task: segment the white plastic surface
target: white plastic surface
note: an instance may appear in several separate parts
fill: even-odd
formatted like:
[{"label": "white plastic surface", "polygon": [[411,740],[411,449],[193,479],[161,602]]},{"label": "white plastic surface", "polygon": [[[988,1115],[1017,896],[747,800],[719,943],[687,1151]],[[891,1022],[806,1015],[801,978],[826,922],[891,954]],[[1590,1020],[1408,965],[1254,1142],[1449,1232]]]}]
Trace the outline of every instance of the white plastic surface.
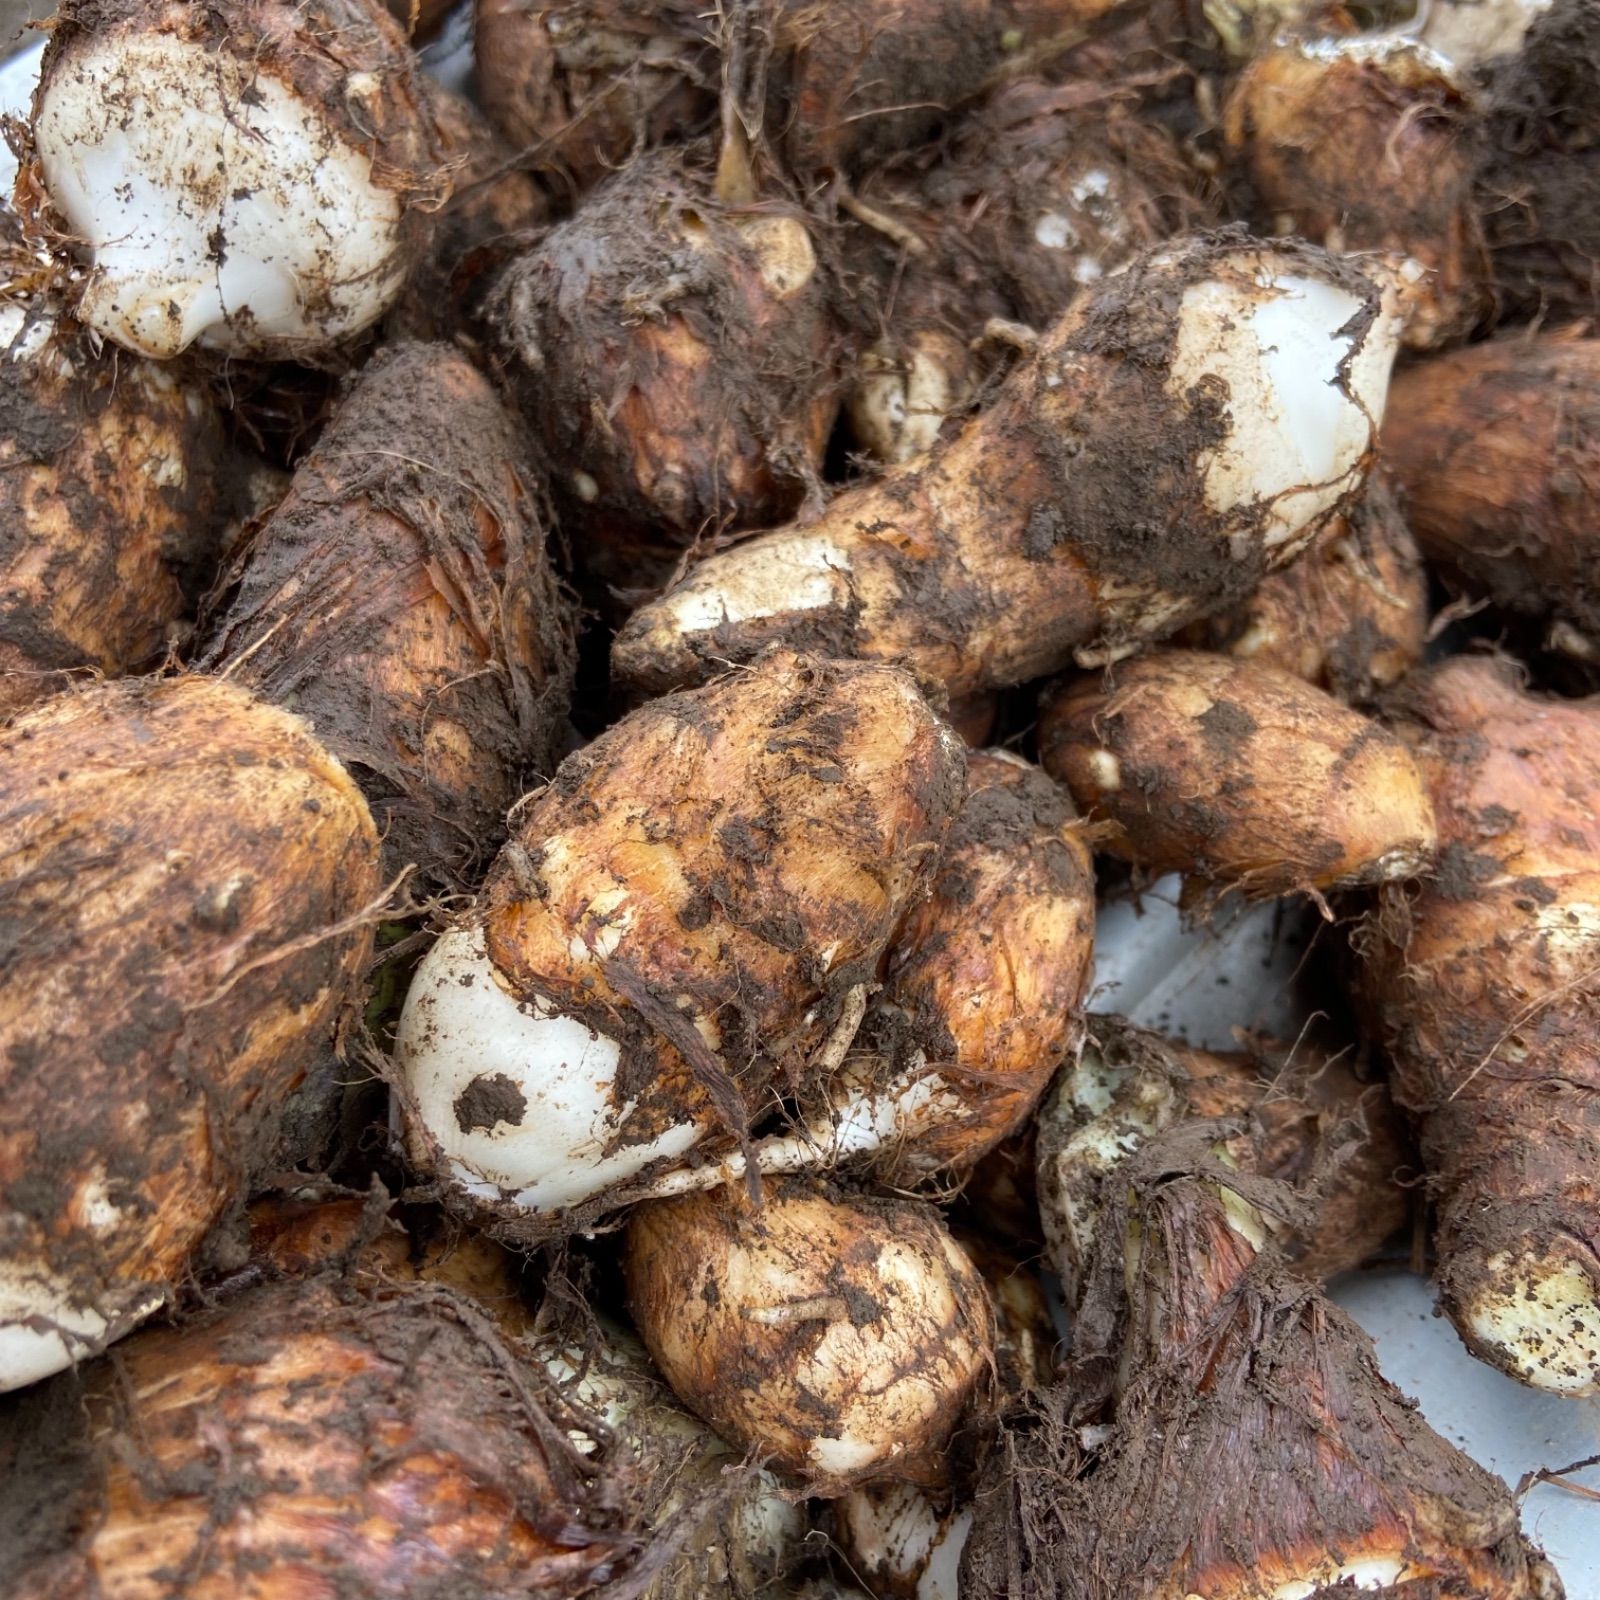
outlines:
[{"label": "white plastic surface", "polygon": [[[1237,1027],[1293,1040],[1327,995],[1315,991],[1305,958],[1323,926],[1315,910],[1223,903],[1211,928],[1185,928],[1177,910],[1179,882],[1164,878],[1135,905],[1124,900],[1103,907],[1097,923],[1097,965],[1092,1010],[1117,1013],[1205,1048],[1233,1049]],[[1562,1467],[1600,1453],[1600,1400],[1565,1400],[1526,1388],[1469,1355],[1449,1322],[1435,1314],[1432,1286],[1396,1261],[1343,1276],[1331,1286],[1332,1295],[1373,1337],[1385,1375],[1419,1403],[1426,1418],[1440,1433],[1515,1488],[1525,1473]],[[1539,1483],[1529,1488],[1523,1524],[1558,1567],[1571,1600],[1600,1600],[1600,1503],[1559,1484]],[[1573,1473],[1568,1482],[1600,1492],[1600,1465]]]}]

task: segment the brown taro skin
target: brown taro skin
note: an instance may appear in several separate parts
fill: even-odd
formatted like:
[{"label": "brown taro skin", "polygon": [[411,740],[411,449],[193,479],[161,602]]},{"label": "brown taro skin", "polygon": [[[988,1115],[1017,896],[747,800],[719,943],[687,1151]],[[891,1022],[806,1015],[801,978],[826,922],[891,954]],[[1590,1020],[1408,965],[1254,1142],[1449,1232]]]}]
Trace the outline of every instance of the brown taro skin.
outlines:
[{"label": "brown taro skin", "polygon": [[[0,1275],[8,1290],[3,1331],[16,1342],[19,1285],[34,1284],[33,1301],[54,1303],[65,1326],[92,1313],[114,1327],[160,1302],[215,1219],[255,1172],[274,1160],[274,1125],[311,1064],[329,1048],[371,951],[370,906],[380,891],[377,836],[361,792],[300,720],[229,684],[195,676],[164,681],[132,680],[59,696],[18,719],[0,740]],[[84,1352],[73,1338],[54,1367]]]},{"label": "brown taro skin", "polygon": [[97,354],[74,328],[45,308],[0,301],[0,705],[0,721],[66,685],[72,672],[120,676],[157,663],[172,640],[186,632],[191,585],[209,582],[224,513],[221,422],[205,391],[180,373],[127,353]]},{"label": "brown taro skin", "polygon": [[1545,334],[1511,334],[1404,369],[1393,382],[1382,440],[1384,458],[1398,487],[1423,554],[1468,595],[1486,595],[1505,609],[1553,621],[1571,649],[1586,657],[1600,651],[1600,392],[1600,341],[1572,328]]},{"label": "brown taro skin", "polygon": [[878,1171],[913,1175],[967,1168],[1025,1123],[1061,1061],[1074,1053],[1082,1037],[1082,1006],[1093,976],[1094,864],[1066,792],[1036,767],[1002,751],[970,754],[966,798],[948,837],[926,898],[912,909],[894,942],[883,988],[860,1042],[883,1052],[886,1067],[913,1075],[938,1074],[960,1108],[941,1115],[888,1152]]},{"label": "brown taro skin", "polygon": [[1380,469],[1373,473],[1361,498],[1345,515],[1333,520],[1296,564],[1268,575],[1241,605],[1191,626],[1180,636],[1182,643],[1285,669],[1351,705],[1367,705],[1422,659],[1429,622],[1428,578],[1417,544],[1389,480]]},{"label": "brown taro skin", "polygon": [[34,1392],[16,1412],[19,1428],[0,1447],[0,1504],[18,1513],[0,1557],[0,1579],[14,1600],[498,1600],[513,1595],[565,1600],[626,1569],[643,1537],[629,1508],[630,1468],[583,1467],[563,1428],[540,1410],[538,1380],[471,1299],[429,1285],[339,1281],[331,1277],[260,1285],[179,1326],[145,1329],[81,1375],[78,1394]]},{"label": "brown taro skin", "polygon": [[1369,1338],[1343,1311],[1284,1265],[1268,1234],[1269,1218],[1293,1208],[1282,1186],[1233,1173],[1207,1153],[1225,1125],[1201,1123],[1164,1136],[1133,1156],[1100,1234],[1089,1295],[1075,1324],[1074,1363],[1065,1380],[1000,1429],[974,1497],[975,1523],[960,1569],[963,1600],[1278,1600],[1286,1594],[1331,1597],[1381,1585],[1383,1594],[1422,1600],[1561,1600],[1561,1581],[1523,1531],[1508,1487],[1430,1429],[1413,1403],[1383,1378]]},{"label": "brown taro skin", "polygon": [[630,1217],[623,1264],[630,1307],[646,1346],[677,1395],[721,1436],[827,1495],[875,1478],[936,1484],[946,1477],[942,1452],[993,1358],[994,1321],[984,1281],[932,1206],[924,1202],[839,1195],[812,1181],[789,1179],[770,1184],[758,1208],[735,1187],[641,1205]]},{"label": "brown taro skin", "polygon": [[1301,235],[1338,251],[1389,253],[1397,269],[1396,285],[1405,313],[1404,344],[1415,350],[1432,350],[1467,336],[1486,309],[1489,261],[1473,189],[1479,155],[1473,99],[1435,53],[1411,41],[1355,42],[1340,50],[1336,38],[1288,38],[1257,53],[1239,74],[1223,112],[1225,136],[1236,183],[1250,199],[1264,227]]},{"label": "brown taro skin", "polygon": [[835,178],[861,173],[889,156],[925,141],[954,109],[979,97],[992,78],[1031,47],[1073,33],[1114,9],[1118,0],[884,0],[868,6],[846,0],[785,0],[777,7],[768,93],[768,122],[790,165],[810,188],[821,188]]},{"label": "brown taro skin", "polygon": [[503,832],[505,812],[527,785],[553,773],[574,670],[573,612],[547,561],[545,512],[527,438],[486,380],[460,352],[442,345],[404,344],[388,348],[365,369],[236,566],[237,589],[215,632],[206,666],[301,714],[361,783],[382,833],[389,876],[415,864],[428,884],[474,886]]},{"label": "brown taro skin", "polygon": [[1391,892],[1364,932],[1362,988],[1379,1036],[1390,1054],[1395,1097],[1417,1120],[1436,1216],[1441,1302],[1474,1352],[1528,1383],[1572,1394],[1600,1389],[1600,1073],[1594,1043],[1600,1031],[1600,701],[1556,701],[1525,693],[1511,664],[1488,658],[1455,658],[1410,681],[1396,707],[1433,792],[1442,845],[1437,872],[1420,886]]},{"label": "brown taro skin", "polygon": [[[689,1117],[738,1134],[770,1107],[774,1078],[792,1086],[836,1025],[850,991],[877,981],[885,949],[909,907],[923,892],[962,797],[965,752],[906,672],[773,650],[753,667],[643,706],[564,762],[550,786],[522,807],[480,899],[485,943],[500,983],[518,1002],[538,999],[621,1044],[613,1149],[649,1142]],[[539,1224],[519,1213],[515,1227]]]},{"label": "brown taro skin", "polygon": [[713,39],[714,14],[695,0],[474,0],[475,60],[481,101],[492,123],[522,160],[574,203],[634,156],[700,131],[715,119],[719,70]]},{"label": "brown taro skin", "polygon": [[1095,1016],[1081,1058],[1061,1071],[1037,1118],[1038,1205],[1048,1246],[1069,1306],[1077,1301],[1088,1271],[1098,1226],[1128,1153],[1168,1129],[1199,1119],[1230,1118],[1236,1127],[1226,1147],[1240,1169],[1289,1183],[1308,1204],[1297,1225],[1278,1236],[1285,1258],[1308,1279],[1325,1280],[1367,1262],[1404,1225],[1411,1207],[1401,1179],[1415,1167],[1401,1115],[1383,1084],[1362,1081],[1346,1054],[1330,1056],[1301,1041],[1295,1047],[1257,1040],[1249,1051],[1218,1053],[1199,1050],[1110,1016]]},{"label": "brown taro skin", "polygon": [[1106,675],[1069,682],[1046,694],[1039,735],[1043,767],[1064,781],[1085,813],[1106,825],[1099,848],[1155,872],[1178,872],[1260,897],[1385,881],[1413,874],[1426,864],[1434,843],[1434,820],[1421,777],[1406,745],[1386,728],[1280,669],[1196,651],[1153,652]]},{"label": "brown taro skin", "polygon": [[778,198],[736,205],[717,199],[704,149],[643,156],[600,188],[576,216],[552,229],[508,268],[489,305],[498,359],[542,448],[564,526],[577,535],[579,556],[611,579],[639,583],[638,546],[665,563],[661,578],[700,535],[769,524],[791,515],[817,480],[836,403],[831,371],[832,327],[818,253],[800,210]]}]

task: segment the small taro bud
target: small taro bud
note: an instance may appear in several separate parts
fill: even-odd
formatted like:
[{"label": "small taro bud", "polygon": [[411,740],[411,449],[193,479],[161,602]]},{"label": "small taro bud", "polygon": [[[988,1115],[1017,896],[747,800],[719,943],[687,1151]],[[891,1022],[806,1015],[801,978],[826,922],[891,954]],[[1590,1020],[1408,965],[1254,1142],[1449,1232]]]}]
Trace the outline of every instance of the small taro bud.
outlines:
[{"label": "small taro bud", "polygon": [[330,1278],[259,1285],[177,1327],[146,1329],[81,1375],[79,1393],[53,1386],[10,1401],[15,1417],[0,1421],[0,1503],[24,1513],[8,1526],[0,1561],[9,1600],[53,1600],[89,1594],[155,1600],[396,1600],[430,1595],[458,1600],[566,1600],[627,1574],[649,1539],[632,1463],[583,1456],[571,1411],[545,1411],[551,1392],[532,1363],[469,1298],[431,1285],[370,1279],[358,1285]]},{"label": "small taro bud", "polygon": [[1520,1529],[1516,1504],[1506,1486],[1433,1431],[1412,1403],[1383,1379],[1370,1341],[1347,1315],[1283,1266],[1270,1236],[1274,1220],[1295,1208],[1281,1185],[1233,1173],[1208,1152],[1225,1125],[1200,1123],[1164,1135],[1131,1157],[1098,1234],[1088,1296],[1076,1321],[1070,1377],[1002,1427],[973,1500],[976,1512],[961,1571],[961,1600],[1193,1600],[1306,1600],[1380,1588],[1384,1594],[1473,1596],[1475,1600],[1561,1600],[1561,1581]]},{"label": "small taro bud", "polygon": [[917,461],[836,497],[818,517],[755,537],[701,560],[675,588],[635,612],[613,643],[613,672],[635,690],[655,690],[705,678],[720,662],[749,660],[770,642],[791,641],[839,655],[910,662],[956,695],[1027,681],[1068,664],[1116,658],[1247,595],[1265,573],[1294,559],[1363,484],[1370,464],[1395,348],[1396,324],[1357,268],[1304,244],[1265,244],[1230,231],[1185,241],[1143,257],[1076,304],[1002,386],[989,407]]},{"label": "small taro bud", "polygon": [[759,1209],[737,1188],[642,1204],[630,1218],[624,1262],[630,1305],[645,1343],[677,1395],[725,1438],[827,1492],[876,1478],[935,1483],[943,1478],[942,1451],[992,1360],[993,1316],[982,1280],[933,1207],[919,1202],[839,1198],[803,1179],[771,1183]]},{"label": "small taro bud", "polygon": [[207,665],[302,715],[363,786],[385,841],[385,873],[416,865],[425,883],[475,885],[503,833],[505,812],[528,784],[552,774],[573,672],[573,617],[547,561],[539,485],[521,428],[466,356],[444,345],[396,344],[369,363],[299,467],[284,498],[260,523],[237,569],[237,590],[215,633]]},{"label": "small taro bud", "polygon": [[53,24],[30,126],[38,175],[55,210],[89,258],[76,315],[91,328],[128,349],[156,358],[171,357],[193,344],[237,357],[313,359],[375,322],[395,298],[426,231],[425,211],[447,193],[425,88],[401,30],[377,0],[231,0],[199,6],[176,0],[67,0]]},{"label": "small taro bud", "polygon": [[94,353],[89,340],[46,308],[0,300],[0,481],[0,720],[64,686],[72,669],[91,669],[112,678],[156,664],[188,616],[187,589],[209,582],[224,512],[221,494],[223,447],[220,419],[208,393],[182,374],[138,358]]},{"label": "small taro bud", "polygon": [[770,1101],[775,1074],[807,1086],[806,1068],[875,977],[888,940],[922,887],[959,802],[966,753],[903,671],[773,652],[751,668],[643,706],[564,763],[550,786],[520,807],[476,912],[441,938],[418,969],[400,1022],[395,1063],[415,1161],[481,1217],[519,1234],[549,1235],[604,1207],[607,1190],[683,1155],[706,1139],[725,1152]]},{"label": "small taro bud", "polygon": [[1177,871],[1261,898],[1397,879],[1414,874],[1428,862],[1435,842],[1434,821],[1422,778],[1405,744],[1385,727],[1280,669],[1218,655],[1175,650],[1155,652],[1115,668],[1110,688],[1100,676],[1072,682],[1046,695],[1039,744],[1045,768],[1066,782],[1081,808],[1107,825],[1099,847],[1154,872]]},{"label": "small taro bud", "polygon": [[1432,791],[1442,846],[1436,873],[1416,889],[1390,889],[1360,938],[1366,1001],[1391,1059],[1394,1098],[1416,1118],[1437,1219],[1438,1276],[1442,1305],[1474,1353],[1532,1386],[1568,1395],[1600,1392],[1600,1074],[1593,1045],[1600,1022],[1600,833],[1593,800],[1600,787],[1600,700],[1557,701],[1525,694],[1508,663],[1459,656],[1408,681],[1395,705]]},{"label": "small taro bud", "polygon": [[360,791],[299,720],[228,684],[195,676],[167,681],[134,680],[56,697],[19,718],[0,738],[0,900],[8,910],[0,979],[0,1389],[28,1384],[97,1349],[161,1303],[218,1214],[276,1160],[277,1120],[310,1066],[326,1051],[371,949],[370,908],[380,890],[377,837]]}]

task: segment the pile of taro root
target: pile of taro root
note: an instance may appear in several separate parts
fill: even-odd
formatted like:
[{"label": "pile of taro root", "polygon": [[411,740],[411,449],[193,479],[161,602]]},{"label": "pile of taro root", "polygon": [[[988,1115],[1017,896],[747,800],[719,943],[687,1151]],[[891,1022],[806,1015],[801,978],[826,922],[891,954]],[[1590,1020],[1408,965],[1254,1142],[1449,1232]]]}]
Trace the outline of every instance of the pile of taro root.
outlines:
[{"label": "pile of taro root", "polygon": [[[478,0],[470,104],[419,66],[436,7],[368,0],[62,0],[0,221],[0,1292],[0,1592],[10,1600],[488,1600],[492,1597],[1209,1600],[1551,1600],[1564,1590],[1505,1485],[1432,1430],[1321,1283],[1385,1252],[1411,1252],[1471,1354],[1548,1397],[1600,1392],[1600,414],[1600,0],[1433,0],[1413,12],[1303,0]],[[1177,873],[1192,927],[1250,900],[1311,916],[1329,1005],[1295,1038],[1262,1037],[1242,997],[1233,1053],[1208,1053],[1109,1015],[1093,984],[1096,908]]]}]

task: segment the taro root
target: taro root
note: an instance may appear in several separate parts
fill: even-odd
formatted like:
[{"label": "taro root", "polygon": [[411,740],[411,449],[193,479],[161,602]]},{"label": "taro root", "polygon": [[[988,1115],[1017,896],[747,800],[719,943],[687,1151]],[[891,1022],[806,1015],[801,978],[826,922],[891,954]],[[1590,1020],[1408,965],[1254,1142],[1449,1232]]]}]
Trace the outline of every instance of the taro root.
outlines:
[{"label": "taro root", "polygon": [[1570,330],[1536,337],[1512,336],[1480,344],[1410,368],[1399,376],[1383,441],[1385,463],[1405,496],[1408,516],[1424,555],[1456,583],[1510,610],[1552,622],[1552,643],[1584,660],[1600,656],[1600,341]]},{"label": "taro root", "polygon": [[1171,136],[1158,125],[1127,113],[1117,103],[1085,105],[1082,85],[1056,86],[1030,78],[998,92],[967,120],[949,145],[872,174],[860,187],[873,224],[852,230],[852,263],[869,280],[869,308],[878,326],[860,356],[845,400],[859,446],[885,464],[904,463],[932,446],[945,419],[967,411],[991,362],[973,347],[990,318],[1016,318],[1039,327],[1055,322],[1078,294],[1146,249],[1204,220],[1203,204],[1191,191],[1196,179]]},{"label": "taro root", "polygon": [[1254,593],[1234,609],[1195,624],[1181,636],[1184,643],[1283,669],[1350,704],[1367,704],[1422,659],[1429,620],[1428,583],[1418,547],[1386,475],[1380,468],[1369,478],[1366,491],[1344,516],[1331,521],[1298,563],[1264,578]]},{"label": "taro root", "polygon": [[854,1489],[833,1502],[829,1509],[833,1537],[840,1547],[846,1568],[869,1585],[874,1600],[960,1600],[959,1563],[974,1518],[971,1503],[948,1492],[928,1491],[909,1484],[876,1484]]},{"label": "taro root", "polygon": [[562,1600],[626,1573],[647,1541],[633,1465],[588,1457],[568,1436],[573,1414],[548,1411],[549,1388],[468,1298],[434,1285],[368,1281],[293,1280],[257,1287],[178,1327],[145,1330],[83,1374],[81,1393],[28,1395],[0,1455],[0,1497],[20,1510],[0,1559],[12,1600],[95,1594],[187,1600],[448,1595],[455,1600],[495,1600],[511,1594]]},{"label": "taro root", "polygon": [[713,37],[714,14],[692,0],[475,0],[475,58],[481,102],[500,133],[530,167],[565,185],[575,200],[634,155],[702,130],[716,119],[719,66]]},{"label": "taro root", "polygon": [[213,1222],[253,1175],[286,1159],[275,1140],[287,1102],[330,1042],[371,949],[370,908],[380,889],[377,837],[360,791],[301,721],[224,682],[191,678],[109,684],[47,701],[0,734],[0,901],[5,907],[5,958],[0,967],[0,1389],[27,1384],[102,1346],[160,1304]]},{"label": "taro root", "polygon": [[747,661],[771,640],[802,641],[838,655],[908,661],[958,694],[1026,681],[1068,664],[1116,657],[1244,597],[1267,571],[1293,560],[1364,481],[1387,385],[1395,332],[1374,288],[1353,267],[1307,245],[1261,243],[1230,231],[1151,254],[1105,282],[1055,326],[984,411],[923,458],[836,498],[817,519],[762,535],[701,561],[674,589],[637,611],[617,637],[611,660],[618,680],[643,690],[704,678],[718,661]]},{"label": "taro root", "polygon": [[452,171],[453,193],[434,217],[431,237],[400,298],[383,325],[386,338],[445,339],[460,333],[478,334],[483,302],[498,274],[548,216],[548,202],[532,177],[518,167],[515,153],[498,138],[478,110],[468,101],[435,84],[431,90],[442,155]]},{"label": "taro root", "polygon": [[1412,875],[1428,864],[1435,840],[1433,817],[1422,778],[1402,740],[1377,723],[1277,667],[1201,652],[1167,650],[1120,665],[1105,683],[1099,676],[1071,681],[1046,694],[1039,736],[1042,763],[1070,787],[1079,805],[1104,826],[1097,847],[1152,872],[1177,872],[1258,898],[1383,882]]},{"label": "taro root", "polygon": [[726,1438],[827,1495],[873,1479],[938,1484],[945,1474],[943,1451],[992,1359],[993,1317],[981,1279],[932,1206],[912,1201],[837,1196],[809,1180],[782,1179],[770,1185],[759,1208],[736,1187],[643,1204],[630,1217],[623,1260],[630,1306],[647,1348],[681,1400]]},{"label": "taro root", "polygon": [[208,580],[224,511],[218,486],[223,449],[220,421],[208,395],[185,377],[140,359],[100,357],[49,309],[0,300],[0,643],[0,720],[64,686],[75,668],[117,677],[155,663],[186,626],[188,587]]},{"label": "taro root", "polygon": [[1324,36],[1283,38],[1254,57],[1239,76],[1224,111],[1224,127],[1231,157],[1261,219],[1277,232],[1312,238],[1334,251],[1379,252],[1392,256],[1407,347],[1427,350],[1469,334],[1485,306],[1489,264],[1472,192],[1477,160],[1472,103],[1447,62],[1427,47],[1405,38]]},{"label": "taro root", "polygon": [[850,1059],[838,1071],[815,1076],[801,1100],[799,1124],[711,1162],[697,1151],[692,1164],[663,1172],[640,1194],[678,1194],[740,1180],[753,1168],[761,1174],[811,1172],[842,1166],[869,1167],[881,1181],[905,1185],[961,1174],[1026,1122],[1062,1059],[1075,1053],[1082,1038],[1081,1008],[1092,975],[1094,908],[1093,863],[1065,794],[1038,769],[1006,752],[969,755],[966,799],[948,836],[926,899],[912,908],[893,940],[881,992],[863,1021]]},{"label": "taro root", "polygon": [[768,100],[769,120],[791,166],[811,188],[863,170],[930,137],[942,119],[978,95],[1013,62],[1058,43],[1064,48],[1118,6],[1120,0],[895,0],[863,7],[844,0],[783,0],[776,9]]},{"label": "taro root", "polygon": [[772,652],[751,668],[640,708],[563,763],[550,787],[522,805],[475,914],[439,939],[417,972],[400,1022],[395,1059],[414,1161],[454,1199],[514,1237],[547,1237],[614,1203],[607,1190],[652,1173],[706,1140],[724,1149],[771,1107],[775,1076],[803,1086],[847,1046],[891,935],[923,887],[960,799],[964,752],[902,671]]},{"label": "taro root", "polygon": [[1438,1279],[1442,1304],[1475,1354],[1535,1387],[1573,1395],[1600,1391],[1600,1075],[1593,1046],[1600,1019],[1600,833],[1594,800],[1600,789],[1600,701],[1555,702],[1523,693],[1510,666],[1483,658],[1456,658],[1410,681],[1396,709],[1409,715],[1417,756],[1432,791],[1442,846],[1437,874],[1418,889],[1392,891],[1365,931],[1363,985],[1380,1037],[1390,1053],[1395,1100],[1416,1116],[1437,1217]]},{"label": "taro root", "polygon": [[235,356],[313,360],[374,323],[394,300],[426,235],[427,213],[447,192],[425,85],[401,30],[378,0],[229,0],[197,6],[178,0],[64,0],[53,26],[32,111],[32,159],[18,190],[41,183],[51,211],[38,221],[80,241],[89,262],[75,314],[102,336],[143,355],[167,359],[193,344]]},{"label": "taro root", "polygon": [[1132,1156],[1100,1231],[1088,1298],[1075,1327],[1073,1376],[1005,1428],[990,1455],[961,1572],[962,1600],[1187,1600],[1284,1600],[1380,1588],[1385,1594],[1470,1595],[1476,1600],[1560,1600],[1560,1579],[1519,1527],[1516,1505],[1507,1487],[1430,1429],[1414,1405],[1383,1379],[1370,1341],[1350,1318],[1285,1266],[1270,1238],[1270,1217],[1293,1209],[1283,1186],[1237,1174],[1207,1155],[1207,1124],[1167,1134]]},{"label": "taro root", "polygon": [[528,782],[553,773],[573,671],[573,617],[547,563],[539,488],[521,429],[466,357],[442,345],[393,345],[367,367],[298,471],[284,500],[261,524],[237,568],[238,589],[216,631],[207,665],[302,715],[363,786],[383,835],[389,875],[414,862],[430,882],[471,887],[503,834],[505,812]]},{"label": "taro root", "polygon": [[645,1517],[652,1529],[686,1519],[693,1525],[679,1543],[679,1554],[643,1592],[642,1600],[751,1600],[771,1596],[779,1578],[798,1564],[808,1523],[803,1510],[770,1470],[748,1464],[675,1399],[636,1338],[607,1321],[594,1319],[586,1330],[560,1334],[542,1329],[533,1349],[568,1396],[611,1428],[647,1483]]},{"label": "taro root", "polygon": [[1505,57],[1519,54],[1531,26],[1552,7],[1552,0],[1438,0],[1424,10],[1419,9],[1415,21],[1415,36],[1464,72],[1496,65]]},{"label": "taro root", "polygon": [[596,192],[575,218],[556,227],[508,269],[490,306],[501,361],[544,448],[563,523],[580,536],[580,553],[606,577],[633,580],[637,546],[663,563],[662,578],[685,546],[703,534],[764,523],[792,513],[817,476],[835,404],[828,368],[831,326],[812,236],[798,211],[777,201],[723,200],[690,152],[671,151],[640,159]]},{"label": "taro root", "polygon": [[1480,203],[1493,258],[1496,295],[1502,310],[1515,317],[1559,323],[1600,314],[1600,14],[1589,0],[1556,0],[1531,20],[1521,47],[1496,63],[1489,81],[1488,151],[1479,180]]},{"label": "taro root", "polygon": [[1410,1206],[1398,1179],[1408,1163],[1408,1141],[1385,1087],[1362,1082],[1343,1058],[1326,1056],[1302,1043],[1293,1048],[1262,1042],[1249,1053],[1212,1054],[1134,1027],[1115,1017],[1096,1017],[1080,1060],[1063,1069],[1039,1113],[1037,1154],[1038,1202],[1052,1264],[1060,1274],[1067,1304],[1074,1305],[1087,1278],[1097,1230],[1129,1152],[1168,1129],[1196,1119],[1232,1118],[1238,1125],[1226,1148],[1241,1169],[1290,1183],[1311,1207],[1299,1228],[1279,1234],[1285,1259],[1307,1278],[1326,1279],[1367,1262],[1404,1223]]}]

